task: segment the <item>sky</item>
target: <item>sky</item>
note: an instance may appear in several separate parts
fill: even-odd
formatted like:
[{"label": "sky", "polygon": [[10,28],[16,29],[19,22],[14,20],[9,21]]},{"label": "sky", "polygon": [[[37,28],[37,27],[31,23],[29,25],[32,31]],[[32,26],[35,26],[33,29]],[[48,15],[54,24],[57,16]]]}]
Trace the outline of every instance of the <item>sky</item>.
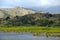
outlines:
[{"label": "sky", "polygon": [[47,9],[53,7],[59,7],[60,5],[60,0],[0,0],[0,8],[8,8],[19,7],[32,8],[38,8]]}]

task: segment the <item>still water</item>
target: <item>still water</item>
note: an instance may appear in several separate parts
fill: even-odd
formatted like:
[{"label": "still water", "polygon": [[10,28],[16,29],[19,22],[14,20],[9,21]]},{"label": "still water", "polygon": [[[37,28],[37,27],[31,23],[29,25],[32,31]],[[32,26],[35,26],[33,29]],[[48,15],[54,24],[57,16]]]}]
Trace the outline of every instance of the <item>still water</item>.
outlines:
[{"label": "still water", "polygon": [[0,40],[60,40],[60,38],[58,37],[52,37],[40,36],[33,36],[33,34],[29,33],[16,33],[12,32],[8,33],[0,32]]}]

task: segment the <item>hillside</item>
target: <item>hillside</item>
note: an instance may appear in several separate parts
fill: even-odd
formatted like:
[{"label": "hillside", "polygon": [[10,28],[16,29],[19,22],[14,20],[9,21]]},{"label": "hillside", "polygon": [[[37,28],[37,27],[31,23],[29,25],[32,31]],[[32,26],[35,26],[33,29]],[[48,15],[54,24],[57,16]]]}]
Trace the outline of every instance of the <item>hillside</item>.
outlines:
[{"label": "hillside", "polygon": [[16,26],[27,25],[31,25],[44,26],[60,26],[60,14],[52,14],[48,12],[38,11],[33,10],[29,9],[31,10],[24,8],[3,8],[5,9],[0,9],[0,24],[8,25],[12,26]]},{"label": "hillside", "polygon": [[7,16],[14,17],[17,15],[18,16],[23,16],[29,14],[33,14],[37,11],[26,9],[27,8],[18,7],[16,8],[4,8],[0,9],[0,18],[7,17]]}]

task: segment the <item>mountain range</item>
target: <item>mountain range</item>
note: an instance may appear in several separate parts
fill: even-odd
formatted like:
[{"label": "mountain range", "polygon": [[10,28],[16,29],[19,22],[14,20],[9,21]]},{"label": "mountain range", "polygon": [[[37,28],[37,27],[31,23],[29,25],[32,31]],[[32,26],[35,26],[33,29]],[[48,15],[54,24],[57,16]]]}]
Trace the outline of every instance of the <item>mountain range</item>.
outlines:
[{"label": "mountain range", "polygon": [[40,11],[44,11],[49,12],[54,14],[56,12],[60,12],[60,6],[56,6],[54,7],[47,7],[49,8],[45,7],[47,8],[37,7],[32,7],[31,9]]}]

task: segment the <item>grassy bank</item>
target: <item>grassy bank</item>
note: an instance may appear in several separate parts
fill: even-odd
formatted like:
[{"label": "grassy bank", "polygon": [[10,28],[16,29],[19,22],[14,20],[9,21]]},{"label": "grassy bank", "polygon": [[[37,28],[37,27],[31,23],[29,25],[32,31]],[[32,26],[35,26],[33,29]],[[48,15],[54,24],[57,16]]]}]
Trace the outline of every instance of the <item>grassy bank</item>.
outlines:
[{"label": "grassy bank", "polygon": [[60,28],[56,27],[46,27],[34,26],[20,26],[18,27],[0,27],[0,30],[6,32],[38,32],[36,33],[43,32],[47,32],[45,33],[52,32],[60,32]]}]

